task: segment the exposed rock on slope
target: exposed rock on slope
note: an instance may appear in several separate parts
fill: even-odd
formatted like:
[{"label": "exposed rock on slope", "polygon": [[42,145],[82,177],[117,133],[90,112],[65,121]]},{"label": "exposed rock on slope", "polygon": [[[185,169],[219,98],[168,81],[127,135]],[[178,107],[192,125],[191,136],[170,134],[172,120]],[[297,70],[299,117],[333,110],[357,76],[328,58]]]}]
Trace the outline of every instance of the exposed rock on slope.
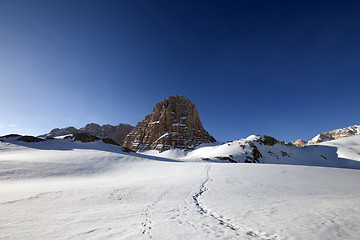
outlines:
[{"label": "exposed rock on slope", "polygon": [[144,120],[138,123],[136,127],[127,135],[124,141],[123,147],[136,151],[153,150],[162,151],[174,148],[184,149],[186,150],[191,149],[203,143],[207,143],[216,142],[216,140],[204,129],[200,120],[197,108],[190,100],[182,96],[178,96],[174,95],[156,104],[151,114],[146,116]]},{"label": "exposed rock on slope", "polygon": [[297,139],[299,140],[291,141],[290,144],[291,145],[298,147],[305,147],[307,144],[307,142],[301,139]]},{"label": "exposed rock on slope", "polygon": [[32,136],[22,136],[18,138],[17,137],[17,141],[30,142],[42,142],[46,140]]},{"label": "exposed rock on slope", "polygon": [[120,145],[122,145],[126,136],[134,129],[134,127],[128,124],[119,124],[112,133],[109,134],[108,138],[112,139],[117,143]]},{"label": "exposed rock on slope", "polygon": [[88,133],[84,132],[80,132],[73,135],[74,136],[74,140],[76,141],[80,141],[84,143],[98,141],[96,140],[100,140],[101,139],[97,137]]},{"label": "exposed rock on slope", "polygon": [[339,129],[319,134],[307,143],[308,145],[317,144],[322,142],[329,141],[345,137],[360,135],[360,125],[356,125],[345,128]]}]

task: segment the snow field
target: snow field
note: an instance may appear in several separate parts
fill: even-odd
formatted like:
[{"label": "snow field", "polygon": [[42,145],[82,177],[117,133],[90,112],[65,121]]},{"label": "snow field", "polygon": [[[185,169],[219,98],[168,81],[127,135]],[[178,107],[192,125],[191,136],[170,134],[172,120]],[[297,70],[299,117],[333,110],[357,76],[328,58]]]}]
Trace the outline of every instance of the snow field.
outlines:
[{"label": "snow field", "polygon": [[321,167],[260,164],[242,164],[202,162],[181,162],[163,158],[131,153],[123,153],[117,147],[100,143],[89,144],[58,142],[64,140],[57,140],[51,143],[42,143],[38,145],[26,144],[0,143],[0,239],[210,239],[358,239],[360,232],[360,186],[357,184],[360,180],[359,170]]}]

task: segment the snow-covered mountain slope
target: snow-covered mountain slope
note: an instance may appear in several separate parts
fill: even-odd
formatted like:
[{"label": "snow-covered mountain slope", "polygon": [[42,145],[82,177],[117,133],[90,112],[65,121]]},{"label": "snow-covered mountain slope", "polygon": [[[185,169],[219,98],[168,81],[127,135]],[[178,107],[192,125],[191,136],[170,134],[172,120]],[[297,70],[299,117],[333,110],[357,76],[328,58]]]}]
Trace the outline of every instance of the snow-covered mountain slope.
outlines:
[{"label": "snow-covered mountain slope", "polygon": [[333,147],[337,148],[337,153],[339,158],[355,160],[360,162],[360,136],[358,135],[356,136],[348,137],[330,141],[324,142],[319,144],[319,146],[326,146]]},{"label": "snow-covered mountain slope", "polygon": [[[1,238],[8,239],[216,239],[357,239],[360,234],[360,184],[360,170],[317,167],[261,164],[244,164],[218,163],[200,160],[198,162],[182,161],[139,154],[122,152],[120,147],[99,142],[90,143],[72,142],[68,140],[56,139],[44,142],[30,143],[11,141],[0,142],[0,218]],[[196,161],[195,154],[192,161]]]},{"label": "snow-covered mountain slope", "polygon": [[[249,162],[256,163],[279,164],[318,166],[349,168],[360,169],[360,136],[355,136],[336,140],[318,145],[308,146],[301,148],[284,144],[269,136],[257,135],[252,135],[247,138],[237,140],[223,144],[205,146],[201,146],[192,151],[174,150],[170,150],[160,153],[156,151],[145,151],[144,154],[155,156],[172,158],[184,161],[198,161],[203,160],[221,162],[232,162],[245,163]],[[338,156],[339,151],[342,154]]]}]

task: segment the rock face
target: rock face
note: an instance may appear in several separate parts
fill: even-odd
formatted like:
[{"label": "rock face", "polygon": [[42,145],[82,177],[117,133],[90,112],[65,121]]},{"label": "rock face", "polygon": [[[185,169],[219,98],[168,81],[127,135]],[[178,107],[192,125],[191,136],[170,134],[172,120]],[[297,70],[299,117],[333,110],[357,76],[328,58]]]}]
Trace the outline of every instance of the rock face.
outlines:
[{"label": "rock face", "polygon": [[120,146],[120,144],[119,144],[112,139],[110,138],[102,138],[102,141],[107,144],[117,145]]},{"label": "rock face", "polygon": [[195,105],[189,100],[184,97],[174,95],[156,104],[151,114],[146,116],[144,120],[138,123],[136,127],[127,135],[124,141],[123,147],[133,151],[156,150],[161,152],[173,148],[189,150],[203,143],[207,143],[216,142],[216,140],[204,129],[200,120],[198,111]]},{"label": "rock face", "polygon": [[112,139],[117,143],[120,145],[122,145],[126,136],[134,129],[134,127],[128,124],[122,124],[120,123],[111,134],[109,134],[108,138]]},{"label": "rock face", "polygon": [[[131,132],[134,127],[128,124],[123,124],[121,123],[117,126],[113,126],[108,124],[101,126],[95,123],[92,123],[88,124],[84,127],[79,129],[79,130],[73,127],[61,128],[62,129],[57,128],[53,129],[50,133],[38,136],[40,137],[47,138],[51,138],[59,136],[70,135],[74,135],[78,133],[87,133],[93,136],[95,136],[99,138],[109,138],[116,142],[118,145],[122,145],[123,141],[127,134]],[[105,141],[109,142],[111,140],[105,140]]]},{"label": "rock face", "polygon": [[97,137],[88,133],[84,132],[78,132],[80,133],[76,133],[72,136],[74,136],[74,140],[76,141],[80,141],[84,143],[93,142],[101,139]]},{"label": "rock face", "polygon": [[84,127],[79,129],[79,132],[89,133],[89,134],[102,138],[107,137],[112,133],[115,131],[116,127],[108,124],[101,126],[95,123],[91,123],[89,124],[88,124]]},{"label": "rock face", "polygon": [[305,147],[307,144],[308,143],[301,139],[297,139],[299,140],[291,141],[290,144],[291,145],[298,147]]},{"label": "rock face", "polygon": [[32,136],[22,136],[18,138],[17,141],[30,142],[42,142],[46,140]]},{"label": "rock face", "polygon": [[308,145],[317,144],[322,142],[329,141],[341,138],[346,137],[357,135],[360,135],[360,125],[356,125],[345,128],[339,129],[319,134],[307,143]]}]

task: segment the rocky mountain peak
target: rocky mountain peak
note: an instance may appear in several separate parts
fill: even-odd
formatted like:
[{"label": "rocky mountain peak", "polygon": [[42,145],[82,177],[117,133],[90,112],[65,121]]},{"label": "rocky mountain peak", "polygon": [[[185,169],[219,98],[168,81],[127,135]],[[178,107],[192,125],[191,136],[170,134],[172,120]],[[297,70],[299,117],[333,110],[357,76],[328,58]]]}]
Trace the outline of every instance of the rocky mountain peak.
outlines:
[{"label": "rocky mountain peak", "polygon": [[200,120],[198,111],[195,105],[188,99],[182,96],[174,95],[156,104],[151,114],[147,115],[142,122],[139,122],[132,132],[131,131],[125,139],[123,146],[134,151],[154,150],[163,151],[174,148],[189,150],[203,143],[215,142],[216,140],[204,129]]},{"label": "rocky mountain peak", "polygon": [[107,137],[112,133],[113,133],[116,127],[108,124],[101,126],[95,123],[91,123],[89,124],[88,124],[84,127],[79,129],[79,132],[83,132],[88,133],[92,135],[97,136],[101,138]]}]

